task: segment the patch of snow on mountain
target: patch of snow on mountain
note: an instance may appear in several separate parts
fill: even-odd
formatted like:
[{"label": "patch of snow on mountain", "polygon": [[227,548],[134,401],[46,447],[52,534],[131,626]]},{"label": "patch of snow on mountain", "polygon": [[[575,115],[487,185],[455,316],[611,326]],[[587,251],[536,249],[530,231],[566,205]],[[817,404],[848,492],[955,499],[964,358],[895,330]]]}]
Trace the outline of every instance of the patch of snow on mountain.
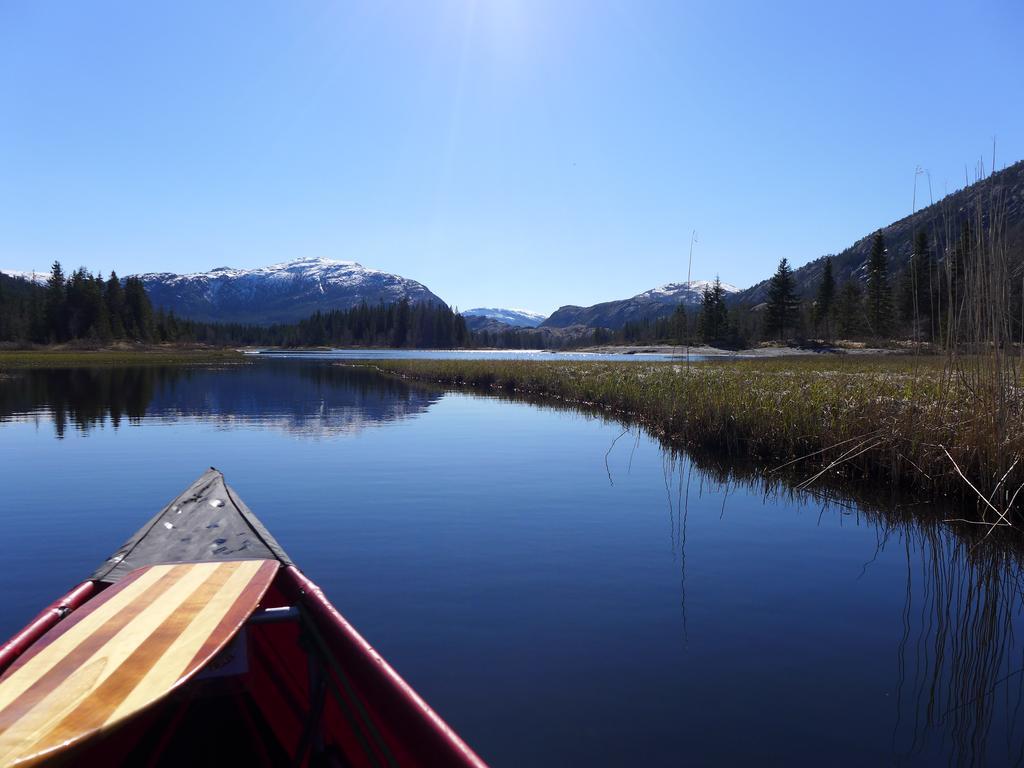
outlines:
[{"label": "patch of snow on mountain", "polygon": [[19,278],[42,285],[46,283],[50,273],[45,273],[4,269],[0,269],[0,273],[13,278]]},{"label": "patch of snow on mountain", "polygon": [[[678,301],[685,300],[692,303],[700,300],[705,289],[711,288],[715,281],[701,280],[694,280],[689,282],[679,282],[669,283],[636,295],[634,299],[641,301],[658,301],[671,300]],[[722,282],[721,286],[726,294],[739,292],[738,288],[730,284]]]},{"label": "patch of snow on mountain", "polygon": [[503,308],[474,308],[462,312],[463,316],[474,317],[486,317],[515,327],[537,327],[546,319],[546,315],[523,309]]},{"label": "patch of snow on mountain", "polygon": [[366,268],[355,262],[313,257],[261,267],[242,269],[223,266],[205,272],[184,274],[164,273],[150,273],[140,276],[144,279],[160,279],[166,282],[191,282],[197,280],[217,280],[247,278],[282,279],[292,279],[299,278],[313,280],[321,279],[351,281],[353,277],[388,274],[377,270]]},{"label": "patch of snow on mountain", "polygon": [[309,316],[315,311],[352,308],[364,303],[371,305],[404,300],[442,304],[442,300],[417,281],[380,270],[365,267],[355,262],[321,258],[303,258],[267,266],[244,269],[222,266],[208,271],[187,274],[151,273],[140,276],[155,306],[174,311],[181,316],[199,320],[266,323],[277,322],[294,322]]}]

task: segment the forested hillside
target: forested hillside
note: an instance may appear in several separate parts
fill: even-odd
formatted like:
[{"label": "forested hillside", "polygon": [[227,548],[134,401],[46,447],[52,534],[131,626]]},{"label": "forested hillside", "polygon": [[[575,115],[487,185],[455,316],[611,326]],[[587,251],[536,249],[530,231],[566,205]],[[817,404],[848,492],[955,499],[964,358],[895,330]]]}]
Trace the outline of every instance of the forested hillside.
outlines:
[{"label": "forested hillside", "polygon": [[[988,226],[997,207],[999,223],[1004,227],[1004,244],[1008,251],[1018,253],[1024,252],[1024,161],[1020,161],[970,185],[922,209],[879,230],[885,239],[891,276],[897,277],[909,266],[916,233],[924,232],[938,261],[954,246],[965,222],[980,218]],[[831,256],[834,277],[840,285],[851,277],[863,282],[867,280],[867,267],[874,236],[871,232],[842,252]],[[792,271],[794,288],[801,299],[812,299],[822,276],[826,255]],[[731,296],[729,302],[754,306],[767,300],[771,279],[766,279]],[[918,189],[918,200],[928,192]]]},{"label": "forested hillside", "polygon": [[406,299],[394,303],[370,305],[364,303],[350,309],[318,312],[296,323],[269,325],[200,322],[178,318],[173,312],[154,310],[141,280],[132,276],[122,281],[113,272],[107,281],[80,268],[67,277],[59,263],[54,264],[46,285],[0,274],[0,342],[23,344],[47,344],[81,341],[99,344],[122,340],[144,342],[189,342],[219,345],[345,346],[447,348],[467,346],[472,341],[464,319],[442,303],[413,303]]}]

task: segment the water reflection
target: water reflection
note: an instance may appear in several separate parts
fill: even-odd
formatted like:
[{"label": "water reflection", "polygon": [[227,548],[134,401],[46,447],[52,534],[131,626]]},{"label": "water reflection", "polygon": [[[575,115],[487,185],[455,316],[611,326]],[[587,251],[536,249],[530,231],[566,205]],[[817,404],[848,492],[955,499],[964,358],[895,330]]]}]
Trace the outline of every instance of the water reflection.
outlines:
[{"label": "water reflection", "polygon": [[949,764],[1020,764],[1024,759],[1024,651],[1016,640],[1013,629],[1021,620],[1023,573],[1018,555],[998,547],[975,547],[932,526],[890,526],[884,546],[902,545],[906,551],[907,567],[903,630],[897,652],[898,679],[893,747],[895,754],[908,758],[925,752],[929,735],[937,733],[950,743]]},{"label": "water reflection", "polygon": [[[1024,623],[1024,562],[1018,542],[986,540],[971,529],[958,529],[942,523],[943,514],[925,515],[909,506],[879,506],[866,502],[851,503],[830,493],[799,493],[754,471],[725,471],[718,457],[684,454],[666,448],[663,469],[667,499],[670,539],[680,567],[680,602],[684,646],[689,639],[687,616],[687,525],[691,492],[721,496],[721,516],[726,514],[730,485],[760,488],[767,500],[786,499],[788,506],[819,506],[818,525],[847,524],[874,526],[878,544],[865,563],[859,578],[886,552],[896,549],[905,566],[905,589],[900,631],[894,654],[893,695],[888,697],[892,720],[892,759],[895,764],[1024,765],[1024,644],[1017,638]],[[697,488],[691,488],[696,467]]]},{"label": "water reflection", "polygon": [[0,423],[49,417],[58,438],[64,436],[69,427],[85,432],[108,425],[117,430],[123,420],[138,424],[144,417],[171,420],[194,418],[226,427],[245,425],[279,429],[301,437],[327,437],[358,432],[371,425],[406,419],[424,412],[443,395],[393,379],[384,379],[366,370],[328,365],[265,361],[259,364],[218,368],[194,367],[148,367],[34,370],[13,372],[0,381]]},{"label": "water reflection", "polygon": [[[86,515],[111,529],[89,531],[99,552],[137,525],[138,508],[179,480],[161,428],[145,443],[147,423],[186,423],[188,456],[205,454],[236,463],[237,486],[307,568],[320,571],[371,636],[382,638],[399,667],[425,686],[425,691],[495,764],[764,763],[1012,765],[1024,763],[1024,575],[1019,547],[942,524],[944,514],[901,505],[885,487],[853,498],[848,487],[796,492],[780,479],[716,454],[676,452],[606,415],[456,396],[416,423],[403,423],[436,405],[444,393],[354,369],[316,362],[263,360],[253,365],[216,368],[153,368],[18,372],[0,380],[0,421],[40,420],[44,431],[13,430],[31,451],[0,442],[20,468],[2,477],[12,543],[0,555],[39,558],[47,548],[36,508],[60,509],[68,494],[32,481],[33,460],[59,467],[79,497],[67,520]],[[147,450],[150,460],[133,463],[133,509],[109,508],[99,459]],[[51,598],[55,588],[35,595],[37,563],[18,568],[27,581],[8,593],[25,598],[24,616]],[[390,423],[360,439],[297,445],[280,434],[320,438]],[[48,425],[58,434],[115,428],[99,440],[53,441]],[[247,431],[264,430],[258,450],[246,453]],[[274,474],[316,477],[316,483],[267,480]],[[142,429],[112,434],[124,423],[143,424]],[[480,688],[500,692],[481,706]]]}]

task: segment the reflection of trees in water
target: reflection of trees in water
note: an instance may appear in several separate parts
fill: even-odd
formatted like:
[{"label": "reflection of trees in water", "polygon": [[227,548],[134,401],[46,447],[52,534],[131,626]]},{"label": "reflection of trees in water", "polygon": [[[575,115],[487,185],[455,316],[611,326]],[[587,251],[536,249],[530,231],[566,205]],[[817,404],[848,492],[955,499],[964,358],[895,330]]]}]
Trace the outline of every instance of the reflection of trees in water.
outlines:
[{"label": "reflection of trees in water", "polygon": [[0,422],[15,416],[36,415],[44,411],[51,416],[57,436],[63,437],[69,425],[84,431],[109,421],[116,429],[126,417],[132,423],[144,416],[155,389],[181,373],[167,369],[138,367],[133,368],[30,370],[11,374],[0,381]]},{"label": "reflection of trees in water", "polygon": [[69,426],[85,431],[110,423],[116,430],[124,418],[134,423],[145,417],[198,417],[226,424],[237,422],[276,426],[301,435],[333,434],[358,429],[369,423],[389,421],[425,411],[441,394],[397,380],[386,379],[364,370],[314,363],[266,361],[255,364],[217,368],[159,366],[80,369],[44,369],[16,372],[0,380],[0,421],[44,414],[51,417],[57,437],[63,437]]}]

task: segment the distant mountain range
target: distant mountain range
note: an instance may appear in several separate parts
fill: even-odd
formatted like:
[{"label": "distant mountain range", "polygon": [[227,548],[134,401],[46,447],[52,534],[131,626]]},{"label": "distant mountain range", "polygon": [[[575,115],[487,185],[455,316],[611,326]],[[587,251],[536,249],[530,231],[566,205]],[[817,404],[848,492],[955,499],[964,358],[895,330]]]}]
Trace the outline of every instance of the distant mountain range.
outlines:
[{"label": "distant mountain range", "polygon": [[[627,299],[605,302],[587,307],[568,305],[560,308],[544,321],[543,327],[563,328],[574,325],[620,329],[628,322],[661,317],[672,314],[680,303],[688,307],[699,306],[705,289],[713,284],[709,281],[700,280],[680,283],[671,283],[649,290]],[[738,289],[730,284],[721,283],[727,294],[737,293]]]},{"label": "distant mountain range", "polygon": [[461,313],[466,319],[471,330],[494,323],[499,323],[509,327],[532,328],[539,326],[546,319],[545,315],[521,309],[489,308],[475,308],[466,310]]},{"label": "distant mountain range", "polygon": [[252,269],[217,268],[208,272],[182,275],[170,273],[152,273],[140,275],[154,306],[172,310],[180,316],[202,321],[235,322],[262,324],[297,321],[320,311],[351,308],[365,302],[370,305],[400,301],[445,303],[420,282],[392,274],[364,267],[355,262],[316,258],[308,258]]},{"label": "distant mountain range", "polygon": [[[297,321],[317,311],[399,301],[445,303],[420,282],[346,261],[312,257],[255,269],[220,268],[197,274],[150,273],[140,276],[154,304],[195,320],[265,324]],[[883,228],[893,281],[897,279],[909,260],[914,233],[923,229],[930,235],[932,250],[940,259],[947,246],[946,237],[955,237],[963,220],[980,208],[984,221],[991,221],[998,205],[1005,244],[1010,252],[1024,251],[1024,160]],[[501,333],[516,329],[571,330],[573,335],[588,327],[620,329],[628,322],[667,316],[679,305],[697,307],[709,280],[669,283],[625,299],[604,302],[586,307],[565,305],[548,317],[522,309],[474,308],[463,313],[471,330]],[[871,244],[871,233],[831,258],[837,283],[852,278],[862,280]],[[819,284],[825,256],[793,270],[798,294],[811,299]],[[729,303],[755,307],[767,299],[768,279],[742,290],[723,282]],[[6,275],[31,281],[33,273],[3,270]],[[36,283],[45,283],[48,273],[34,273]]]}]

